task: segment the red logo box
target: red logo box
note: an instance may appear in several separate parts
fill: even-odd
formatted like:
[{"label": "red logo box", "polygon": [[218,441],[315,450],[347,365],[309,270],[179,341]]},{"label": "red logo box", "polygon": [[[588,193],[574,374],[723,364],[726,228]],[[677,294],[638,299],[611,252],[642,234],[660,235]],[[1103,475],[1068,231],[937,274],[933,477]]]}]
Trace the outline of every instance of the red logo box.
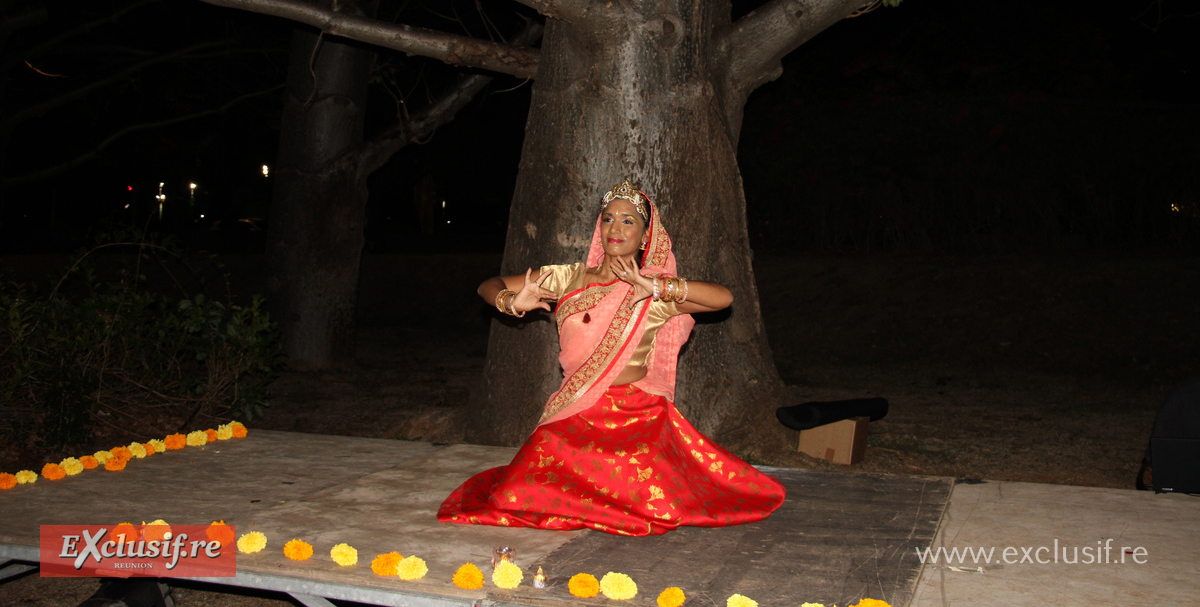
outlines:
[{"label": "red logo box", "polygon": [[41,525],[40,530],[40,576],[45,577],[232,577],[236,576],[236,527],[231,525],[210,527],[206,525]]}]

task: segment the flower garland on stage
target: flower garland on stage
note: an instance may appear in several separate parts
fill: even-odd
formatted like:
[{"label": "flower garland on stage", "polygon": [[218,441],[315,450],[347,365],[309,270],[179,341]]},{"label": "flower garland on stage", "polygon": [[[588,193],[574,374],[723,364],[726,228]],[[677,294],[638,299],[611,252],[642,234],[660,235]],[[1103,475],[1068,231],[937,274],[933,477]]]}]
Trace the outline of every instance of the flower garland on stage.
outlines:
[{"label": "flower garland on stage", "polygon": [[46,463],[39,474],[31,470],[23,470],[16,473],[0,473],[0,490],[13,489],[16,485],[33,484],[40,477],[50,481],[55,481],[101,467],[108,471],[123,471],[130,460],[140,459],[169,450],[178,450],[188,446],[203,446],[211,442],[247,437],[248,431],[241,422],[233,421],[214,429],[198,430],[185,435],[173,434],[161,439],[153,439],[144,443],[135,442],[125,446],[121,446],[78,457],[68,457],[57,463]]}]

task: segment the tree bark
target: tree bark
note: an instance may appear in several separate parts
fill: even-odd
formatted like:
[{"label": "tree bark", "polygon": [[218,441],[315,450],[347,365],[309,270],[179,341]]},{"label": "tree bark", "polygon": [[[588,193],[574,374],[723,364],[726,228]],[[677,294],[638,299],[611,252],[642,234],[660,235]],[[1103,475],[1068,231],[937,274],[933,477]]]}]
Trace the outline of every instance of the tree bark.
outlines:
[{"label": "tree bark", "polygon": [[[782,385],[774,366],[761,319],[746,227],[745,204],[736,158],[736,140],[744,98],[730,92],[727,49],[717,38],[730,28],[728,3],[718,2],[691,3],[678,0],[659,3],[631,2],[607,16],[606,27],[590,30],[553,19],[548,20],[511,210],[502,273],[513,274],[541,265],[584,260],[604,191],[628,176],[655,200],[674,243],[681,276],[724,283],[736,296],[731,310],[701,318],[681,358],[676,397],[679,408],[701,431],[745,449],[777,448],[788,436],[772,416]],[[554,325],[544,313],[542,318],[515,322],[505,317],[492,323],[483,389],[479,391],[480,423],[468,437],[472,440],[512,445],[526,438],[546,398],[561,382]]]},{"label": "tree bark", "polygon": [[279,156],[272,173],[276,185],[271,208],[267,250],[268,277],[266,286],[280,324],[285,352],[293,368],[321,368],[353,362],[355,334],[354,316],[360,259],[365,240],[364,227],[367,190],[365,175],[360,175],[356,155],[362,146],[367,80],[372,51],[342,39],[320,38],[316,32],[298,30],[294,35],[282,120]]},{"label": "tree bark", "polygon": [[[409,142],[429,137],[439,126],[447,123],[493,80],[489,75],[465,75],[433,102],[364,143],[362,120],[371,52],[339,38],[324,37],[314,52],[318,34],[298,32],[294,40],[285,105],[268,246],[268,290],[281,326],[285,352],[292,368],[317,369],[353,362],[355,331],[354,317],[359,267],[364,241],[367,177]],[[509,42],[519,48],[532,44],[541,36],[542,25],[530,22]]]}]

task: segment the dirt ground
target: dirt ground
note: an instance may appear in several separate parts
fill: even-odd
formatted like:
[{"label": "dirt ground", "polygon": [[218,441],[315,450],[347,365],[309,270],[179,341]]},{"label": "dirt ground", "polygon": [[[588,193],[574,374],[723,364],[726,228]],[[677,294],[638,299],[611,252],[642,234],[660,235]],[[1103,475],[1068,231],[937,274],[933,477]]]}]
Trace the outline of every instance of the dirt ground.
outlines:
[{"label": "dirt ground", "polygon": [[[1080,254],[1050,257],[947,258],[760,256],[754,264],[776,366],[798,402],[883,395],[892,405],[886,418],[871,424],[865,460],[853,466],[838,466],[791,451],[772,454],[758,464],[1132,488],[1157,410],[1173,386],[1200,372],[1200,322],[1196,321],[1200,294],[1200,259],[1153,256],[1103,256]],[[444,257],[374,256],[364,260],[357,364],[337,372],[284,373],[273,385],[273,406],[251,428],[437,442],[460,442],[468,397],[483,368],[490,314],[472,291],[499,266],[498,255]],[[47,580],[30,576],[0,585],[0,604],[73,605],[95,589],[95,581]],[[195,587],[176,592],[178,605],[277,605],[273,599],[216,593]],[[432,309],[420,309],[406,296],[431,266],[437,267],[446,301]],[[254,285],[253,259],[247,259],[239,275]]]}]

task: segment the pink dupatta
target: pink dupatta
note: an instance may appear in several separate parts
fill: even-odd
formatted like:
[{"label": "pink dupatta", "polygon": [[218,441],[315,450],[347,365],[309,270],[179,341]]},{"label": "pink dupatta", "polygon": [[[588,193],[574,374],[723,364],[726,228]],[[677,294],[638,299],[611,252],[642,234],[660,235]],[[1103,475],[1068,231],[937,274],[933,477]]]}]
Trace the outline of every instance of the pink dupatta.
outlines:
[{"label": "pink dupatta", "polygon": [[[546,403],[539,426],[572,416],[594,405],[628,363],[644,334],[646,317],[650,304],[649,298],[633,303],[633,287],[619,280],[605,285],[590,285],[566,295],[558,302],[555,314],[559,328],[560,346],[559,360],[564,372],[563,383]],[[673,400],[678,355],[695,322],[689,314],[671,317],[656,334],[654,350],[646,365],[647,375],[633,384],[646,391]],[[658,210],[645,192],[640,192],[651,209],[650,233],[640,272],[644,275],[675,275],[676,265],[669,237],[659,219]],[[597,268],[604,258],[601,234],[602,223],[598,217],[586,265]],[[581,313],[589,314],[590,322],[581,322],[577,316]]]}]

